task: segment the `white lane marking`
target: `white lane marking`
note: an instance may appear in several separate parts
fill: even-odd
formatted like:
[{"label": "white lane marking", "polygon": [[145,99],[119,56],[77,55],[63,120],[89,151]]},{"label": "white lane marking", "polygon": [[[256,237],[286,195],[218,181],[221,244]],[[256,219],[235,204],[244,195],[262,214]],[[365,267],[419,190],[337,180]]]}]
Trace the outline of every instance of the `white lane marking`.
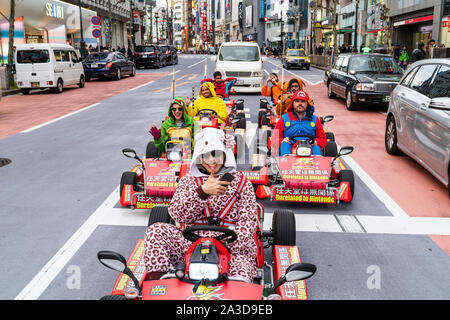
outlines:
[{"label": "white lane marking", "polygon": [[[307,214],[295,213],[296,232],[327,232],[350,233],[387,234],[437,235],[450,235],[450,218],[416,217],[375,216],[371,215],[347,215],[325,214]],[[108,214],[103,215],[99,223],[100,225],[123,226],[147,226],[150,210],[146,210],[125,208],[110,208]],[[270,230],[272,226],[273,212],[265,212],[264,217],[263,230]]]},{"label": "white lane marking", "polygon": [[136,87],[129,90],[127,91],[130,92],[140,88],[148,85],[154,83],[154,80],[150,81],[141,85]]},{"label": "white lane marking", "polygon": [[83,244],[90,236],[99,224],[99,223],[105,219],[104,216],[108,216],[119,198],[119,185],[97,209],[70,238],[50,260],[15,298],[15,300],[36,300],[45,290],[74,255]]},{"label": "white lane marking", "polygon": [[269,74],[269,73],[265,68],[264,71],[268,76]]},{"label": "white lane marking", "polygon": [[35,130],[45,126],[63,119],[69,117],[73,115],[84,111],[94,107],[100,104],[101,103],[96,103],[86,107],[67,114],[58,118],[54,119],[44,123],[25,130],[20,132],[23,133],[28,133]]},{"label": "white lane marking", "polygon": [[196,63],[193,64],[187,67],[188,69],[203,62],[207,61],[207,58],[205,58],[201,60]]},{"label": "white lane marking", "polygon": [[[311,85],[316,85],[323,82],[323,80],[318,81],[314,82],[309,81],[309,80],[290,71],[291,70],[284,69],[284,71],[289,73],[305,81],[306,82]],[[273,65],[275,65],[277,68],[280,67],[280,71],[278,72],[281,72],[281,66],[270,61],[267,61]]]}]

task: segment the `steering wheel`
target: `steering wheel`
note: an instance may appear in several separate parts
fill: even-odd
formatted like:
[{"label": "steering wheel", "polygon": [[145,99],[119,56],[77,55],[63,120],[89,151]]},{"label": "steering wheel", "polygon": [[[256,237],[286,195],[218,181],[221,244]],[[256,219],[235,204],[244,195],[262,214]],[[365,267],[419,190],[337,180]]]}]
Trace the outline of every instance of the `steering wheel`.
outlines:
[{"label": "steering wheel", "polygon": [[183,235],[185,239],[192,241],[190,242],[194,242],[203,237],[196,234],[195,231],[217,231],[223,233],[214,238],[215,239],[219,241],[222,241],[229,238],[232,238],[226,241],[230,243],[234,242],[237,238],[237,234],[232,230],[231,229],[218,226],[214,225],[195,225],[197,226],[192,226],[187,228],[183,231]]},{"label": "steering wheel", "polygon": [[217,116],[217,112],[215,110],[211,109],[205,109],[207,108],[203,109],[202,109],[198,111],[198,115],[200,116],[204,114],[212,114],[213,116]]},{"label": "steering wheel", "polygon": [[289,136],[289,141],[292,145],[293,144],[298,141],[294,139],[296,138],[305,137],[309,139],[307,141],[311,144],[309,145],[313,145],[315,140],[315,138],[309,135],[305,135],[299,134],[298,135],[294,135],[290,137]]}]

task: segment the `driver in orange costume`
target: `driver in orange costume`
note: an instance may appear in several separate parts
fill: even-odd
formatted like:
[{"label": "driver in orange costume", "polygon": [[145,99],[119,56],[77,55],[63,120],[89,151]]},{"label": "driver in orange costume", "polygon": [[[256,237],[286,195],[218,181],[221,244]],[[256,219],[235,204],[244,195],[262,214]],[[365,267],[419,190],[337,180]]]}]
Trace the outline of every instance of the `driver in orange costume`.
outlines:
[{"label": "driver in orange costume", "polygon": [[[144,262],[150,279],[158,279],[179,263],[184,261],[185,254],[192,243],[183,237],[182,230],[191,226],[209,224],[223,226],[234,230],[237,235],[237,240],[229,244],[229,248],[231,256],[229,276],[242,278],[251,281],[256,275],[256,264],[257,248],[254,238],[259,221],[257,215],[257,208],[255,195],[251,182],[246,179],[242,172],[236,171],[236,164],[233,152],[234,144],[234,138],[218,129],[210,128],[204,128],[195,137],[196,142],[190,172],[181,178],[168,209],[170,215],[181,227],[164,223],[156,223],[148,227],[145,237],[145,249]],[[232,182],[218,180],[226,170],[235,177]],[[202,231],[199,235],[214,237],[221,233],[209,231]]]}]

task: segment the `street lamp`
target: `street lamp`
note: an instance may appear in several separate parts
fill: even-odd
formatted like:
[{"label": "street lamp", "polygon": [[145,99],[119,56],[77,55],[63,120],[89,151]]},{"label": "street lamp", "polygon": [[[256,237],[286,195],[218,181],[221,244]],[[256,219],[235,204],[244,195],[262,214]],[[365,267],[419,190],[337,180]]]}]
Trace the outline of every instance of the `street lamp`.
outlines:
[{"label": "street lamp", "polygon": [[78,0],[79,11],[80,15],[80,37],[81,35],[80,44],[80,53],[82,58],[85,58],[86,54],[85,49],[85,44],[83,34],[82,14],[81,1],[82,0]]}]

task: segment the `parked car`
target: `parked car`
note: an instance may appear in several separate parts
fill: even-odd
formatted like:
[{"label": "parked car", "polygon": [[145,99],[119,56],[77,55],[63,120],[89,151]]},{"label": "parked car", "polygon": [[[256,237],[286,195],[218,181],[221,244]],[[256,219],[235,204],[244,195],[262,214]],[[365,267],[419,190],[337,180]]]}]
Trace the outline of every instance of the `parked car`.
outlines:
[{"label": "parked car", "polygon": [[450,147],[450,59],[433,59],[421,60],[412,64],[392,93],[386,119],[385,142],[386,151],[392,155],[398,155],[404,153],[418,162],[448,188],[450,196],[450,185],[449,181],[450,169],[449,161]]},{"label": "parked car", "polygon": [[156,45],[141,45],[136,47],[134,55],[134,61],[137,68],[144,67],[149,67],[154,66],[158,68],[164,67],[166,64],[165,57],[160,46]]},{"label": "parked car", "polygon": [[285,69],[296,68],[301,68],[299,69],[306,68],[306,70],[310,70],[310,60],[305,51],[303,48],[299,48],[301,49],[287,49],[286,55],[283,56],[282,60],[283,66]]},{"label": "parked car", "polygon": [[136,75],[136,67],[133,61],[130,60],[126,57],[120,52],[100,52],[98,53],[94,53],[87,56],[83,63],[86,80],[88,81],[92,78],[114,78],[119,81],[123,75],[128,75],[132,77]]},{"label": "parked car", "polygon": [[379,105],[388,106],[391,91],[395,88],[403,74],[403,70],[397,65],[391,56],[382,54],[360,54],[347,53],[339,55],[336,59],[335,62],[325,73],[324,82],[328,89],[328,96],[331,100],[337,96],[346,99],[346,108],[354,111],[357,105]]},{"label": "parked car", "polygon": [[30,89],[41,88],[52,88],[55,92],[60,93],[63,91],[63,87],[76,84],[81,88],[85,85],[85,77],[82,64],[79,55],[72,46],[61,44],[42,43],[42,44],[17,44],[14,56],[16,77],[16,81],[18,86],[24,94],[28,94]]},{"label": "parked car", "polygon": [[165,64],[167,65],[171,65],[178,64],[178,59],[177,50],[175,47],[166,45],[161,45],[163,46],[160,46],[164,56],[166,60],[165,59]]}]

